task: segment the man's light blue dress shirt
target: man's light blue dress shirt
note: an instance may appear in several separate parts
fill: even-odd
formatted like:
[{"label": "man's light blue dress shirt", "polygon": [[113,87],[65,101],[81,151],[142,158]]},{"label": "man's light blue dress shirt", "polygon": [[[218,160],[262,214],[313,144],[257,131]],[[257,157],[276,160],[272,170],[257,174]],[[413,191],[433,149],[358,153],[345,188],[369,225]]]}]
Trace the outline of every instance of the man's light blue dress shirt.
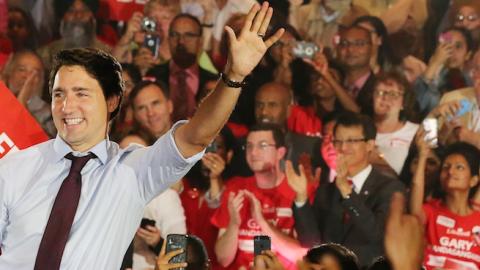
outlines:
[{"label": "man's light blue dress shirt", "polygon": [[[165,189],[185,175],[188,171],[202,156],[201,152],[187,159],[183,158],[175,144],[172,131],[181,123],[177,123],[169,132],[157,140],[153,146],[144,148],[137,145],[132,145],[125,149],[120,149],[116,143],[104,140],[88,151],[94,153],[98,158],[90,160],[82,170],[82,189],[81,196],[68,241],[63,254],[61,269],[119,269],[125,252],[139,225],[146,204]],[[58,135],[57,138],[10,155],[0,160],[0,201],[1,205],[0,228],[0,240],[2,252],[0,259],[0,269],[31,270],[34,265],[38,248],[57,194],[62,182],[70,171],[71,161],[63,157],[72,150]]]}]

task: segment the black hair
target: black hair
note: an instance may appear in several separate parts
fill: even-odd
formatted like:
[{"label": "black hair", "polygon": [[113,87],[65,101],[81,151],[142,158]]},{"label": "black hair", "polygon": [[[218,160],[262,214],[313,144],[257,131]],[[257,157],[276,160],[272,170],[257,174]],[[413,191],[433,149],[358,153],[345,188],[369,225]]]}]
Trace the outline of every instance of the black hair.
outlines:
[{"label": "black hair", "polygon": [[389,261],[386,257],[382,256],[375,258],[373,262],[368,268],[368,270],[391,270],[393,269],[390,262]]},{"label": "black hair", "polygon": [[198,237],[194,235],[187,235],[187,249],[186,247],[187,256],[186,260],[187,264],[186,270],[207,270],[211,268],[209,257],[205,246],[202,240]]},{"label": "black hair", "polygon": [[125,72],[129,75],[135,85],[139,83],[142,79],[142,76],[140,71],[136,65],[129,63],[121,63],[122,69]]},{"label": "black hair", "polygon": [[338,127],[338,126],[351,127],[361,127],[362,129],[363,135],[366,141],[375,140],[376,136],[376,128],[372,119],[365,115],[352,112],[348,111],[344,111],[338,118],[334,128],[334,135]]},{"label": "black hair", "polygon": [[359,270],[358,258],[352,251],[345,247],[339,244],[333,243],[328,243],[317,246],[312,247],[307,253],[304,258],[307,261],[311,263],[317,263],[321,260],[323,256],[328,255],[333,256],[341,267],[342,270]]},{"label": "black hair", "polygon": [[124,84],[121,74],[122,70],[121,66],[113,56],[101,50],[92,48],[78,48],[74,49],[63,50],[55,55],[49,78],[49,91],[51,95],[55,77],[59,69],[64,66],[80,66],[84,68],[88,74],[98,81],[106,100],[117,95],[119,98],[119,102],[117,107],[111,114],[109,119],[112,120],[119,112],[122,102],[124,90]]},{"label": "black hair", "polygon": [[167,85],[161,81],[157,80],[151,80],[153,81],[148,80],[145,80],[138,82],[133,88],[129,96],[131,106],[133,106],[133,101],[140,93],[143,89],[149,86],[155,86],[159,88],[166,99],[170,99],[170,94],[169,89]]},{"label": "black hair", "polygon": [[368,41],[371,43],[372,41],[371,34],[370,30],[366,29],[366,28],[359,25],[352,24],[354,25],[340,27],[339,30],[340,37],[347,32],[348,32],[351,30],[360,30],[364,32],[368,37]]},{"label": "black hair", "polygon": [[445,33],[452,31],[454,31],[460,33],[464,38],[466,42],[467,48],[467,52],[471,52],[473,53],[476,49],[475,41],[474,40],[470,31],[463,27],[458,27],[455,26],[448,28],[442,32],[442,34]]},{"label": "black hair", "polygon": [[249,131],[249,134],[253,132],[260,131],[271,131],[277,148],[286,146],[284,133],[281,128],[278,124],[270,123],[265,123],[261,122],[252,126]]},{"label": "black hair", "polygon": [[173,25],[178,19],[184,18],[192,20],[197,26],[198,27],[199,35],[202,36],[203,34],[202,24],[198,18],[190,14],[186,13],[180,13],[175,16],[170,23],[169,28],[169,32],[170,32]]},{"label": "black hair", "polygon": [[[464,157],[468,164],[471,176],[471,177],[478,176],[479,172],[480,164],[479,165],[480,157],[480,150],[474,146],[468,143],[462,142],[456,142],[446,147],[444,157],[441,162],[441,169],[445,161],[449,156],[454,155],[460,155]],[[469,199],[473,196],[478,187],[478,183],[475,187],[471,188],[469,194]],[[446,194],[441,194],[444,195]]]},{"label": "black hair", "polygon": [[[25,49],[35,50],[39,46],[39,42],[37,38],[38,36],[38,32],[35,26],[35,24],[31,15],[20,7],[13,6],[8,8],[8,12],[17,12],[21,14],[21,15],[25,21],[27,30],[28,30],[28,36],[24,45],[25,45]],[[15,50],[19,48],[14,48]]]}]

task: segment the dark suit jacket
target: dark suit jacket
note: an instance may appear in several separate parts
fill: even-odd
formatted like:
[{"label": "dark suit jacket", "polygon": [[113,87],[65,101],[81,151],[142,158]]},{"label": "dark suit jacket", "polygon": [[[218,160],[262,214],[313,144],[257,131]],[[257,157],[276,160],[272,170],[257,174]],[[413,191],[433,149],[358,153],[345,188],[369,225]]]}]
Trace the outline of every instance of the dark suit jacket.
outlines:
[{"label": "dark suit jacket", "polygon": [[[349,199],[343,199],[335,184],[323,181],[317,190],[313,206],[308,203],[298,209],[294,203],[293,210],[295,221],[295,228],[298,234],[298,238],[302,245],[309,247],[321,243],[333,242],[341,244],[355,252],[359,259],[361,266],[367,266],[376,257],[384,254],[383,249],[384,223],[388,212],[392,194],[397,191],[404,192],[404,186],[397,178],[383,173],[374,167],[365,182],[359,195],[353,191]],[[349,216],[348,221],[344,223],[344,216],[346,212]]]},{"label": "dark suit jacket", "polygon": [[[163,64],[157,65],[148,70],[146,75],[155,77],[157,80],[161,81],[169,87],[169,62]],[[198,90],[196,96],[196,101],[199,102],[198,98],[202,96],[205,84],[209,81],[215,81],[218,79],[218,75],[199,67],[199,83]]]},{"label": "dark suit jacket", "polygon": [[367,115],[371,117],[373,117],[374,113],[373,108],[373,95],[375,80],[376,80],[375,76],[372,72],[363,86],[360,90],[356,99],[357,104],[359,105],[361,109],[361,113]]}]

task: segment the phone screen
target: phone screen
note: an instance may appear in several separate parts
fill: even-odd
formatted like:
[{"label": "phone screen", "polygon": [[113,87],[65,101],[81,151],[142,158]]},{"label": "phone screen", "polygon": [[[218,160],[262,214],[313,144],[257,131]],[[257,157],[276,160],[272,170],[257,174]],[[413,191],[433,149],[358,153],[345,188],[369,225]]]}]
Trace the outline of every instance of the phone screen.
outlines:
[{"label": "phone screen", "polygon": [[[168,253],[175,250],[182,249],[184,250],[184,252],[178,255],[177,255],[170,259],[169,263],[181,263],[186,262],[187,256],[187,235],[181,234],[169,234],[167,237],[166,242],[167,240],[166,247],[166,253]],[[176,268],[174,269],[181,270],[185,270],[185,268],[181,267],[183,268]]]},{"label": "phone screen", "polygon": [[254,254],[255,256],[259,255],[265,250],[271,250],[271,240],[269,236],[264,235],[254,236]]}]

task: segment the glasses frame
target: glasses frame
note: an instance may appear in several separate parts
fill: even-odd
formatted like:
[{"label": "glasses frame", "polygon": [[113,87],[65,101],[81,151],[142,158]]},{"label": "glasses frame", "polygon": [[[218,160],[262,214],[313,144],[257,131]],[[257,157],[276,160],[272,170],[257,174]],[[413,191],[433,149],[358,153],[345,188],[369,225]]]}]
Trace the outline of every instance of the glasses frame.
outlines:
[{"label": "glasses frame", "polygon": [[458,14],[455,16],[455,20],[459,22],[463,22],[465,20],[472,22],[478,19],[480,17],[477,15],[468,15]]},{"label": "glasses frame", "polygon": [[368,140],[365,138],[357,138],[355,139],[350,139],[342,140],[332,139],[331,141],[335,148],[336,147],[341,147],[343,144],[350,145],[348,146],[359,143],[360,142],[365,142]]},{"label": "glasses frame", "polygon": [[261,151],[266,151],[268,147],[275,147],[276,149],[277,145],[274,143],[261,142],[257,144],[248,144],[248,143],[243,145],[242,148],[243,150],[247,152],[251,152],[254,148],[258,148]]}]

